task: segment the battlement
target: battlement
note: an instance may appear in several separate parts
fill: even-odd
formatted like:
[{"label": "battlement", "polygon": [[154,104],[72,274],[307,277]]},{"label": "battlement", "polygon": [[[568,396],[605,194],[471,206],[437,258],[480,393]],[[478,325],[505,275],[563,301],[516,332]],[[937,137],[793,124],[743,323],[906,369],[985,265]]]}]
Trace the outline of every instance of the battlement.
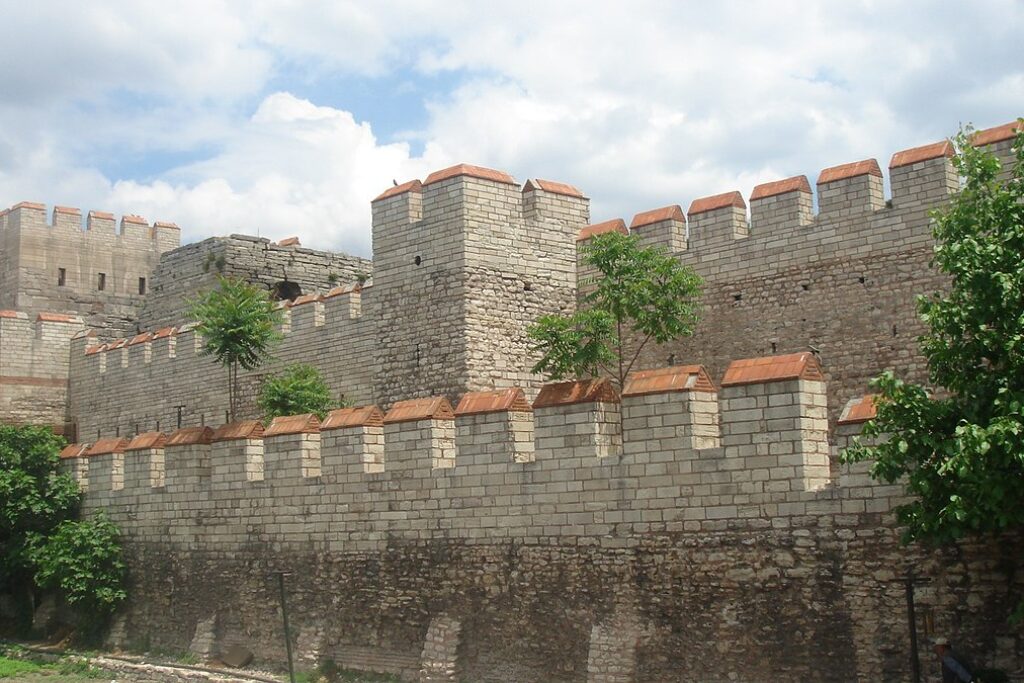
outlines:
[{"label": "battlement", "polygon": [[160,252],[177,247],[180,242],[180,228],[174,223],[157,221],[150,224],[142,217],[131,214],[122,215],[119,221],[112,213],[94,210],[88,211],[83,225],[83,214],[80,208],[55,205],[52,209],[48,223],[46,205],[33,202],[21,202],[0,213],[0,230],[52,230],[66,237],[80,234],[85,239],[96,241],[108,241],[112,243],[129,242],[138,245],[153,242],[153,248]]},{"label": "battlement", "polygon": [[[602,544],[623,544],[632,533],[648,531],[689,531],[777,527],[797,518],[820,517],[841,526],[848,515],[887,512],[902,489],[863,483],[847,490],[829,472],[830,446],[822,370],[812,353],[735,361],[717,386],[702,366],[676,366],[632,374],[621,399],[605,379],[545,385],[531,406],[520,388],[466,394],[455,408],[443,397],[402,401],[385,413],[374,406],[336,410],[321,422],[310,414],[275,419],[265,430],[257,421],[138,435],[134,439],[110,438],[65,449],[62,461],[87,491],[86,506],[137,509],[129,534],[146,536],[147,529],[190,535],[200,523],[204,542],[227,548],[246,542],[230,529],[257,526],[263,538],[277,542],[342,544],[346,549],[377,544],[390,538],[538,536],[589,537]],[[277,512],[302,510],[303,522]],[[260,497],[258,512],[247,500]]]}]

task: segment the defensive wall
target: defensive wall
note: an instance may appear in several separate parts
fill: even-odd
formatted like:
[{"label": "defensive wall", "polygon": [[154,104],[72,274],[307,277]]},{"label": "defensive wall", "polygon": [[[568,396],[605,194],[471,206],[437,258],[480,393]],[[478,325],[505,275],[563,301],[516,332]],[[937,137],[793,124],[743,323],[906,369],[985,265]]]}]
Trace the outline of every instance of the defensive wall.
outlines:
[{"label": "defensive wall", "polygon": [[521,388],[465,394],[454,408],[443,396],[396,402],[387,413],[374,405],[333,411],[321,424],[312,414],[279,418],[266,427],[255,421],[99,440],[65,448],[63,463],[86,491],[85,511],[105,510],[124,531],[131,568],[131,600],[118,622],[132,645],[180,649],[193,645],[212,655],[238,643],[268,662],[284,658],[275,598],[277,570],[288,572],[288,598],[300,667],[329,658],[341,665],[390,672],[421,681],[626,681],[907,680],[911,674],[903,577],[909,570],[930,581],[916,593],[919,635],[951,634],[982,663],[1014,669],[1022,662],[1024,642],[1006,620],[1024,587],[1015,539],[977,541],[935,551],[899,545],[890,510],[902,500],[902,486],[872,482],[863,463],[832,474],[828,460],[874,412],[870,396],[848,401],[834,431],[828,432],[826,376],[813,354],[804,353],[732,362],[717,384],[702,366],[676,366],[632,374],[621,397],[603,380],[545,385],[531,405]]},{"label": "defensive wall", "polygon": [[[528,371],[534,362],[524,330],[542,314],[573,310],[578,281],[589,275],[578,261],[578,246],[604,230],[631,231],[649,243],[663,245],[705,278],[703,319],[694,337],[643,351],[638,365],[653,367],[702,359],[713,373],[721,373],[731,358],[815,350],[825,362],[834,424],[844,397],[863,391],[872,377],[889,368],[912,380],[927,380],[915,340],[923,330],[915,310],[915,296],[943,289],[946,280],[929,267],[933,244],[928,212],[944,203],[958,186],[948,141],[895,152],[889,164],[891,198],[885,200],[881,167],[872,159],[825,169],[817,179],[817,214],[809,180],[802,176],[756,186],[747,204],[737,191],[694,200],[685,214],[678,204],[637,214],[628,227],[622,219],[589,224],[589,201],[575,186],[532,178],[519,188],[508,174],[463,164],[390,189],[373,201],[373,285],[347,300],[333,300],[324,293],[306,293],[292,312],[300,318],[276,352],[279,364],[301,361],[319,366],[335,391],[353,400],[389,406],[397,400],[443,394],[452,401],[465,392],[521,386],[532,400],[542,380]],[[122,436],[169,426],[212,424],[221,421],[228,402],[219,370],[210,360],[159,346],[131,355],[126,340],[99,347],[100,358],[74,350],[69,421],[81,425],[82,437]],[[191,272],[159,297],[179,304],[185,287],[209,259],[186,255],[215,240],[185,247],[167,257],[167,272]],[[974,141],[994,151],[1009,173],[1014,123],[977,133]],[[254,396],[263,375],[248,376],[246,395]],[[182,268],[170,268],[172,257],[182,261]],[[100,360],[114,350],[117,361]]]}]

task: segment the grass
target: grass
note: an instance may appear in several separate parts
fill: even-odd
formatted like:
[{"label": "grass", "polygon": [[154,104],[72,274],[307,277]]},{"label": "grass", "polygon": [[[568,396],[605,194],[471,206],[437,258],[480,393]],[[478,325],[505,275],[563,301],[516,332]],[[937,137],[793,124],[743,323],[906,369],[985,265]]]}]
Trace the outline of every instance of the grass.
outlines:
[{"label": "grass", "polygon": [[73,661],[64,659],[52,664],[41,664],[27,659],[13,658],[0,654],[0,679],[30,683],[84,683],[106,677],[102,670],[91,666],[86,661]]},{"label": "grass", "polygon": [[34,662],[17,659],[12,659],[4,656],[0,656],[0,679],[8,679],[39,671],[42,667]]}]

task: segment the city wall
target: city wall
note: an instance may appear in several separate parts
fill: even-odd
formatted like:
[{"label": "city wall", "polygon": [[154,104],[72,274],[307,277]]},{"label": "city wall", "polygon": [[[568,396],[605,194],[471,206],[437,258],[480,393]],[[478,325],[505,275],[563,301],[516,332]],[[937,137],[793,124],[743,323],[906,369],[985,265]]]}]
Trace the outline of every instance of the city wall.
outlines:
[{"label": "city wall", "polygon": [[902,575],[911,570],[931,581],[917,596],[922,631],[953,635],[988,665],[1016,667],[1024,646],[1005,620],[1024,587],[1013,539],[957,545],[938,552],[899,546],[890,511],[902,498],[902,487],[879,485],[858,464],[832,475],[828,460],[874,412],[869,396],[850,400],[830,435],[824,374],[812,353],[734,361],[717,385],[702,366],[678,366],[633,374],[620,400],[605,380],[547,385],[530,405],[521,389],[468,394],[454,407],[442,397],[397,402],[387,413],[374,406],[334,411],[322,423],[310,415],[278,418],[266,428],[254,421],[102,440],[66,448],[63,462],[86,491],[86,511],[104,509],[124,530],[132,569],[132,602],[121,618],[124,632],[152,647],[183,648],[194,642],[211,643],[211,653],[241,643],[269,661],[284,657],[275,606],[276,570],[289,572],[289,600],[300,663],[310,667],[321,659],[431,681],[624,681],[905,680],[910,676]]}]

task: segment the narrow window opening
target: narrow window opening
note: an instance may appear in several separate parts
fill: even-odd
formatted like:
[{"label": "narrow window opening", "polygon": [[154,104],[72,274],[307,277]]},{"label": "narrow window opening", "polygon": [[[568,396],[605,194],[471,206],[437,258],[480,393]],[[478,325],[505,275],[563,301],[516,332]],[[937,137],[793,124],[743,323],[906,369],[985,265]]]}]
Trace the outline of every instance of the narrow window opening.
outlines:
[{"label": "narrow window opening", "polygon": [[60,287],[64,287],[66,284],[66,268],[58,268],[58,278],[57,285]]},{"label": "narrow window opening", "polygon": [[773,354],[777,352],[777,343],[775,342],[771,342],[771,351]]},{"label": "narrow window opening", "polygon": [[896,337],[898,333],[897,330],[897,326],[894,324],[892,327],[892,336],[895,337]]},{"label": "narrow window opening", "polygon": [[104,291],[106,286],[106,273],[98,273],[97,283],[97,287],[98,291]]},{"label": "narrow window opening", "polygon": [[115,435],[116,437],[120,437],[120,428],[118,425],[115,429]]},{"label": "narrow window opening", "polygon": [[138,280],[138,294],[142,295],[146,294],[146,278],[141,276]]},{"label": "narrow window opening", "polygon": [[421,256],[417,255],[416,257],[415,255],[414,261],[415,265],[419,266],[421,263]]}]

